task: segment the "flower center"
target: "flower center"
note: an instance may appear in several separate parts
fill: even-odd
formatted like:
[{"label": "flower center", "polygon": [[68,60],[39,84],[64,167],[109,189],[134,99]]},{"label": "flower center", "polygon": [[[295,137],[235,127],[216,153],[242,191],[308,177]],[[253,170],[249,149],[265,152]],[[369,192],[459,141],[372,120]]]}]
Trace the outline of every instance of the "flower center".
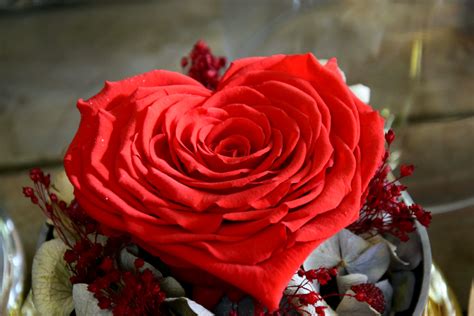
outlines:
[{"label": "flower center", "polygon": [[220,141],[214,149],[214,152],[221,155],[229,157],[241,157],[249,155],[251,151],[251,145],[248,139],[241,135],[231,135]]}]

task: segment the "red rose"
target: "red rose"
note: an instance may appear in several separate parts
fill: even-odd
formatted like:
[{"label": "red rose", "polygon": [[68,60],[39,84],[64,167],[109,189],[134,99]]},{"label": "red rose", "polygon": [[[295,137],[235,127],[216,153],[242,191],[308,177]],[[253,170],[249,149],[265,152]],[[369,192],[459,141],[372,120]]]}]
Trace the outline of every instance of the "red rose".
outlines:
[{"label": "red rose", "polygon": [[129,233],[137,243],[173,267],[204,271],[253,296],[271,309],[277,308],[285,286],[311,251],[323,241],[357,219],[363,194],[382,158],[384,139],[381,117],[351,93],[339,73],[335,59],[323,66],[310,54],[243,59],[235,61],[222,79],[216,91],[210,91],[189,77],[177,73],[158,70],[117,82],[108,82],[101,92],[87,101],[79,100],[78,107],[82,116],[81,124],[65,158],[66,171],[75,188],[75,196],[87,213],[108,228]]}]

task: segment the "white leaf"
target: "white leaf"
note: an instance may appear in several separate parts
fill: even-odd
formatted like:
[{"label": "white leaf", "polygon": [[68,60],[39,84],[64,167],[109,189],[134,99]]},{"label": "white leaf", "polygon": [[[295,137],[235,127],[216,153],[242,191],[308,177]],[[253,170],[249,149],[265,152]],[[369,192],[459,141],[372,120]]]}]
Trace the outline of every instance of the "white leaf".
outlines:
[{"label": "white leaf", "polygon": [[[302,277],[295,273],[292,277],[289,283],[285,289],[284,293],[288,295],[302,294],[306,294],[310,292],[316,292],[318,291],[304,276]],[[300,286],[303,284],[305,286]]]},{"label": "white leaf", "polygon": [[412,270],[416,268],[420,263],[422,259],[422,252],[423,254],[421,242],[419,234],[417,232],[409,234],[409,240],[405,242],[399,242],[397,249],[397,254],[399,258],[403,261],[408,263],[408,265],[405,265],[394,263],[393,268],[397,270]]},{"label": "white leaf", "polygon": [[369,242],[346,229],[344,229],[338,233],[341,252],[341,255],[345,263],[351,262],[354,260],[362,253],[371,246]]},{"label": "white leaf", "polygon": [[339,265],[342,260],[341,255],[339,244],[339,234],[336,234],[324,242],[313,251],[307,258],[303,264],[304,269],[307,270],[316,269],[322,267],[327,268],[331,268]]},{"label": "white leaf", "polygon": [[75,308],[75,312],[77,316],[111,316],[112,314],[111,310],[105,310],[101,309],[98,305],[98,301],[91,292],[87,290],[88,285],[83,283],[81,284],[75,284],[73,287],[73,299]]},{"label": "white leaf", "polygon": [[337,276],[337,280],[338,292],[342,294],[349,290],[353,285],[361,284],[363,283],[367,283],[368,278],[367,276],[363,274],[353,273],[354,274],[350,274],[342,276]]},{"label": "white leaf", "polygon": [[214,314],[199,304],[187,298],[184,299],[186,299],[189,306],[197,315],[202,316],[214,316]]},{"label": "white leaf", "polygon": [[370,101],[370,95],[371,91],[370,88],[364,85],[360,84],[355,84],[357,85],[353,85],[349,86],[350,90],[363,102],[365,103],[369,103]]},{"label": "white leaf", "polygon": [[33,301],[36,308],[41,315],[69,315],[74,308],[72,296],[72,286],[69,279],[71,275],[63,258],[64,254],[68,247],[59,239],[54,239],[44,243],[37,252],[34,258],[32,268],[32,281]]},{"label": "white leaf", "polygon": [[366,275],[368,278],[368,282],[373,283],[377,282],[384,274],[387,270],[390,264],[390,253],[386,244],[380,243],[371,247],[359,256],[352,262],[346,262],[346,268],[349,273],[360,273]]},{"label": "white leaf", "polygon": [[[323,306],[327,308],[324,309],[324,316],[338,316],[338,314],[327,304],[325,300],[320,300],[322,301],[317,301],[317,304],[316,302],[315,307]],[[311,315],[317,315],[317,314],[314,308],[314,313],[310,314]],[[302,313],[302,315],[307,315],[303,313]]]},{"label": "white leaf", "polygon": [[338,313],[335,311],[323,300],[318,302],[317,306],[326,306],[326,309],[324,309],[324,316],[338,316]]},{"label": "white leaf", "polygon": [[393,289],[389,281],[388,280],[384,280],[375,284],[382,292],[384,296],[385,306],[385,307],[383,315],[389,315],[391,310],[393,293]]},{"label": "white leaf", "polygon": [[[319,292],[319,283],[314,284],[310,283],[304,276],[302,277],[295,273],[293,276],[284,292],[286,295],[290,295],[305,294],[312,292]],[[334,311],[330,307],[324,300],[319,301],[314,305],[305,305],[307,306],[300,305],[298,298],[294,298],[292,303],[299,307],[299,311],[304,315],[316,315],[315,307],[320,306],[325,306],[325,315],[328,316],[336,315]],[[305,286],[299,286],[303,284]]]},{"label": "white leaf", "polygon": [[[284,292],[287,295],[296,295],[307,294],[311,292],[316,292],[316,290],[313,286],[312,283],[307,280],[306,277],[302,277],[295,273],[286,288]],[[304,306],[299,303],[299,299],[296,297],[292,299],[292,303],[299,307],[299,309],[303,314],[310,315],[316,315],[315,307],[312,305],[308,305]]]},{"label": "white leaf", "polygon": [[409,263],[404,261],[398,256],[397,251],[397,246],[380,235],[377,234],[367,239],[372,245],[374,245],[378,243],[384,243],[387,245],[390,252],[391,258],[391,263],[392,267],[405,267],[409,266]]}]

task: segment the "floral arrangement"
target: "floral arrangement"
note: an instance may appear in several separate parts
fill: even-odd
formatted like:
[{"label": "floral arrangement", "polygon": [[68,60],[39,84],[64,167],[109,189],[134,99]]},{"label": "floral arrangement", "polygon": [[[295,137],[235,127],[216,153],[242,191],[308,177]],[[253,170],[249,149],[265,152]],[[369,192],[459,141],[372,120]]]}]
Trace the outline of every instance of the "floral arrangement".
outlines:
[{"label": "floral arrangement", "polygon": [[[41,208],[52,224],[53,233],[37,252],[33,266],[32,293],[25,307],[42,315],[175,315],[376,315],[405,310],[410,306],[414,279],[406,276],[421,262],[414,242],[417,221],[428,227],[431,215],[417,204],[407,205],[400,196],[406,189],[399,180],[413,173],[413,166],[401,166],[399,176],[393,178],[389,164],[390,147],[395,137],[391,129],[385,134],[383,118],[367,104],[367,96],[359,96],[346,85],[344,75],[333,58],[326,62],[318,61],[312,54],[257,57],[235,60],[221,77],[227,59],[215,56],[202,40],[180,62],[187,75],[163,70],[157,70],[116,82],[107,82],[103,90],[88,100],[78,100],[82,121],[65,157],[64,168],[74,191],[73,198],[65,198],[63,190],[51,184],[51,176],[35,168],[29,173],[34,186],[22,188],[24,195]],[[405,294],[396,291],[404,287]]]}]

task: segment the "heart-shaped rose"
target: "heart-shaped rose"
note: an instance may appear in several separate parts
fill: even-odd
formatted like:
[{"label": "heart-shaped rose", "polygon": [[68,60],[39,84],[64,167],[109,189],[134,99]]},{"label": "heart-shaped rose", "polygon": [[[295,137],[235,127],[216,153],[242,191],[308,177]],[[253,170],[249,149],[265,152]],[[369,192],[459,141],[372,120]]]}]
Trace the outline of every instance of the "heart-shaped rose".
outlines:
[{"label": "heart-shaped rose", "polygon": [[[140,246],[178,270],[203,271],[255,297],[271,310],[277,308],[284,289],[294,273],[314,248],[357,218],[364,192],[382,158],[384,141],[381,117],[351,93],[340,75],[335,59],[322,66],[312,54],[241,59],[234,62],[223,77],[216,91],[210,91],[191,78],[174,72],[157,70],[117,82],[108,82],[101,92],[87,101],[79,100],[78,105],[82,117],[79,129],[65,157],[65,169],[75,188],[75,195],[83,209],[105,227],[130,234]],[[187,281],[193,282],[200,278],[187,272]]]}]

